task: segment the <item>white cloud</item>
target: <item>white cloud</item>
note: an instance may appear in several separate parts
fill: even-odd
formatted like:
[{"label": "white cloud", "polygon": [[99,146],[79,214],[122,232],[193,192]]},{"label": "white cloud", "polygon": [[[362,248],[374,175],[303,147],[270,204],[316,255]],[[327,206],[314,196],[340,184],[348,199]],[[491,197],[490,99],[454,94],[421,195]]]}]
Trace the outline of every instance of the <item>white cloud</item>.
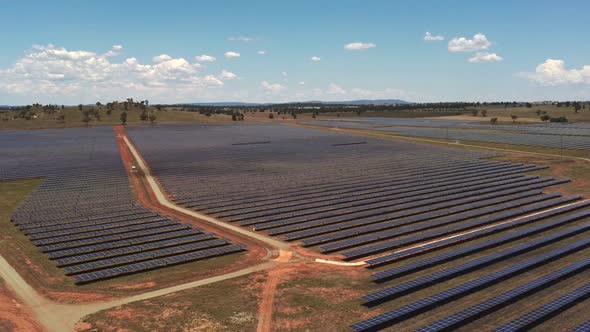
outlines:
[{"label": "white cloud", "polygon": [[231,36],[233,37],[228,37],[227,40],[231,41],[248,42],[254,41],[257,39],[252,37],[238,36]]},{"label": "white cloud", "polygon": [[321,58],[317,56],[314,56],[309,59],[314,62],[318,62],[321,61]]},{"label": "white cloud", "polygon": [[260,50],[256,53],[260,55],[265,55],[267,52],[263,50]]},{"label": "white cloud", "polygon": [[266,91],[270,93],[277,93],[285,89],[285,86],[282,85],[278,83],[270,83],[266,81],[262,81],[260,84],[261,87]]},{"label": "white cloud", "polygon": [[123,46],[121,45],[114,45],[110,48],[112,49],[108,51],[103,55],[106,57],[110,57],[119,55],[122,50],[123,50]]},{"label": "white cloud", "polygon": [[172,58],[172,57],[166,54],[161,54],[161,55],[153,57],[152,60],[153,62],[158,63],[171,60]]},{"label": "white cloud", "polygon": [[479,33],[475,35],[474,34],[473,39],[468,39],[464,37],[457,38],[457,37],[449,41],[448,46],[448,50],[451,52],[473,52],[477,51],[486,50],[491,46],[491,43],[484,34]]},{"label": "white cloud", "polygon": [[362,50],[366,49],[375,48],[377,44],[371,43],[358,42],[354,42],[352,43],[347,44],[343,47],[347,50]]},{"label": "white cloud", "polygon": [[205,82],[209,85],[214,86],[222,86],[223,84],[223,82],[218,78],[213,75],[208,75],[204,77],[203,80]]},{"label": "white cloud", "polygon": [[297,84],[301,85],[305,85],[305,83],[306,82],[302,81]]},{"label": "white cloud", "polygon": [[238,76],[235,74],[231,72],[224,70],[223,69],[220,75],[220,78],[224,80],[234,80],[238,79]]},{"label": "white cloud", "polygon": [[240,57],[240,53],[231,51],[227,52],[223,55],[227,58],[236,58]]},{"label": "white cloud", "polygon": [[577,84],[590,84],[590,65],[585,65],[580,69],[565,69],[565,61],[556,59],[547,59],[545,62],[537,66],[534,73],[518,73],[517,76],[521,76],[541,85],[548,86],[568,85]]},{"label": "white cloud", "polygon": [[288,75],[288,73],[284,71],[282,72],[281,73],[283,77],[287,77]]},{"label": "white cloud", "polygon": [[495,53],[483,52],[478,52],[473,56],[467,60],[471,63],[484,63],[495,62],[499,62],[503,60],[503,58]]},{"label": "white cloud", "polygon": [[[223,82],[219,79],[210,75],[203,77],[200,73],[201,67],[200,63],[191,63],[183,58],[174,58],[165,54],[154,57],[151,63],[143,64],[134,58],[128,58],[120,62],[112,62],[110,58],[112,54],[108,52],[102,54],[81,50],[74,51],[51,45],[35,46],[11,66],[0,69],[0,92],[32,98],[71,100],[80,102],[82,98],[122,98],[135,95],[149,95],[154,97],[163,96],[172,100],[194,95],[208,88],[222,86]],[[122,50],[122,47],[113,47],[111,51],[116,52]]]},{"label": "white cloud", "polygon": [[431,33],[430,32],[426,32],[424,38],[425,41],[440,41],[444,40],[444,36],[436,35],[431,35]]},{"label": "white cloud", "polygon": [[336,84],[332,83],[330,83],[326,92],[327,94],[334,95],[339,95],[346,94],[346,90],[344,89],[340,86]]},{"label": "white cloud", "polygon": [[212,62],[216,61],[216,58],[212,56],[208,55],[199,55],[201,56],[196,56],[195,59],[200,62]]}]

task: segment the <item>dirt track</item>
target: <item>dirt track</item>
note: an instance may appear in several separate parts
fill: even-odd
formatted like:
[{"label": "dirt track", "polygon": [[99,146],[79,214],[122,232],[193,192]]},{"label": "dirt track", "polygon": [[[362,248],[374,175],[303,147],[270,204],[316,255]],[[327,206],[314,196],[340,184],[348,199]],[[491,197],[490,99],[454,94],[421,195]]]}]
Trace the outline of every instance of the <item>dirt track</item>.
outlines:
[{"label": "dirt track", "polygon": [[[267,280],[262,293],[262,297],[259,309],[257,332],[268,332],[272,331],[272,318],[274,298],[277,287],[280,281],[280,278],[284,271],[282,268],[278,267],[269,271]],[[279,257],[275,260],[278,262],[285,263],[289,262],[292,256],[292,252],[281,251]]]}]

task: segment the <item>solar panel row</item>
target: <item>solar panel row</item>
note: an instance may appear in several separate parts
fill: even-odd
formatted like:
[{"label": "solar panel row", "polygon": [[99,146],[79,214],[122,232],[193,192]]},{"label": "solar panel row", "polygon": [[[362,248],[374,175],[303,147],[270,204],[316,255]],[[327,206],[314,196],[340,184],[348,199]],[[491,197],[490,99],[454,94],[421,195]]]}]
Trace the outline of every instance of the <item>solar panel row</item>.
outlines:
[{"label": "solar panel row", "polygon": [[[559,232],[556,232],[538,239],[532,240],[514,247],[500,251],[463,263],[454,266],[389,288],[362,297],[369,303],[376,302],[382,302],[386,300],[401,296],[429,286],[455,277],[480,268],[527,252],[540,247],[545,246],[568,237],[571,237],[590,230],[590,223]],[[588,210],[586,216],[590,215]]]},{"label": "solar panel row", "polygon": [[[488,314],[505,306],[515,303],[525,297],[577,273],[586,269],[590,268],[590,258],[587,258],[534,280],[528,283],[512,289],[506,292],[449,316],[419,329],[420,332],[435,331],[445,331],[457,328],[471,322],[484,314]],[[540,310],[533,314],[528,314],[498,329],[500,331],[517,331],[529,328],[531,324],[538,323],[540,319],[540,313],[548,314],[545,310]],[[557,309],[554,301],[550,308],[554,310]],[[576,295],[582,296],[583,290],[577,290],[581,293]],[[590,294],[590,286],[586,292]],[[567,301],[559,301],[559,303],[563,303]],[[567,300],[571,300],[568,296]]]},{"label": "solar panel row", "polygon": [[[441,248],[446,246],[482,236],[535,222],[561,214],[570,212],[581,208],[590,206],[590,200],[581,202],[543,212],[530,216],[526,216],[510,222],[474,232],[425,245],[414,248],[416,249],[404,250],[365,261],[370,267],[379,266],[398,261],[410,256],[415,256],[433,250]],[[476,250],[483,250],[488,246],[499,245],[531,235],[541,231],[553,228],[563,224],[564,223],[558,221],[549,223],[500,237],[496,240],[483,242],[480,247],[472,247]],[[409,267],[415,268],[419,265],[417,261],[416,265],[411,264],[397,269],[391,269],[391,276],[394,277],[396,273],[405,274]],[[561,221],[569,222],[572,219],[566,218]],[[392,273],[394,270],[399,272]]]},{"label": "solar panel row", "polygon": [[523,262],[519,263],[489,274],[482,277],[459,285],[434,295],[417,301],[411,304],[382,314],[350,326],[356,331],[370,331],[390,326],[398,322],[415,316],[432,308],[467,295],[473,292],[497,283],[541,265],[590,246],[590,238],[586,238],[534,257]]}]

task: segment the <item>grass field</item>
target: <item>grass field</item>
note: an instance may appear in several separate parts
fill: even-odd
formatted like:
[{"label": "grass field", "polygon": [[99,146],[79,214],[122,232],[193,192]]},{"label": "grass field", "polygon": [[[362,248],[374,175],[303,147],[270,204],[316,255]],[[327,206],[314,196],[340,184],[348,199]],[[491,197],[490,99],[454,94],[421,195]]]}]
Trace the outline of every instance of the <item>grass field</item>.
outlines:
[{"label": "grass field", "polygon": [[[590,121],[590,110],[588,105],[583,109],[576,113],[573,107],[558,107],[555,105],[534,105],[530,108],[522,107],[508,107],[491,105],[477,107],[478,115],[474,117],[470,112],[466,112],[462,115],[456,115],[444,117],[450,119],[456,119],[479,120],[489,125],[490,118],[498,117],[498,123],[511,123],[521,124],[535,122],[542,122],[536,111],[546,112],[551,117],[565,117],[571,122]],[[519,118],[514,121],[512,120],[511,115],[517,115]],[[487,116],[483,118],[482,113],[483,110],[487,111]]]},{"label": "grass field", "polygon": [[[38,118],[27,120],[22,118],[12,119],[12,116],[16,113],[0,113],[0,129],[30,129],[53,128],[83,127],[87,125],[82,120],[82,112],[76,107],[66,107],[65,109],[57,111],[56,113],[50,114],[39,111],[36,112]],[[149,109],[157,115],[156,123],[173,123],[177,122],[186,123],[228,123],[232,122],[231,116],[220,114],[214,114],[210,116],[202,115],[196,112],[186,112],[174,110],[164,111],[156,111],[154,107]],[[100,111],[101,116],[100,121],[94,118],[89,124],[91,126],[104,126],[120,124],[120,116],[121,110],[115,110],[109,116],[103,107]],[[140,110],[132,110],[128,112],[127,123],[131,125],[149,125],[150,121],[144,121],[140,120]],[[65,115],[65,122],[58,120],[61,115]],[[85,106],[84,109],[91,108]]]}]

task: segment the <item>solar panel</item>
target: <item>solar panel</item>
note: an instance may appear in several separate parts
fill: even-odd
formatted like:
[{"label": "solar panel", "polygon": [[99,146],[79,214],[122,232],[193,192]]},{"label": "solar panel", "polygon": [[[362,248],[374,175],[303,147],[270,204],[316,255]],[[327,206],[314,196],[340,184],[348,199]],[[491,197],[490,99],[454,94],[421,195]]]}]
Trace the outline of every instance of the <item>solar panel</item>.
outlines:
[{"label": "solar panel", "polygon": [[[532,216],[522,217],[509,223],[507,223],[461,235],[436,242],[422,245],[411,249],[406,249],[390,254],[364,261],[371,267],[379,266],[401,260],[405,258],[414,256],[454,244],[460,243],[467,240],[480,237],[511,228],[538,221],[546,218],[573,211],[585,207],[590,206],[590,201],[584,201],[536,214]],[[538,230],[538,228],[531,228],[531,234],[527,231],[515,232],[514,236],[500,237],[501,241],[509,241],[518,239],[521,236],[532,234]],[[548,224],[548,226],[553,227],[554,223]],[[499,244],[504,242],[496,242]],[[481,250],[486,247],[484,245]]]},{"label": "solar panel", "polygon": [[564,246],[511,266],[476,279],[451,288],[429,297],[417,301],[413,303],[385,313],[355,324],[351,326],[354,331],[370,331],[390,326],[396,323],[414,316],[429,309],[467,295],[473,292],[497,283],[513,276],[549,262],[556,259],[587,247],[590,245],[590,237]]},{"label": "solar panel", "polygon": [[[561,226],[590,216],[590,210],[584,210],[547,223],[504,235],[500,237],[452,251],[435,256],[408,264],[373,274],[373,277],[377,280],[388,280],[421,270],[439,264],[455,259],[460,258],[473,253],[478,252],[491,248],[496,247],[509,242],[529,236]],[[548,216],[539,216],[527,217],[526,223],[532,221],[534,217],[541,218],[549,217]]]},{"label": "solar panel", "polygon": [[573,328],[570,332],[586,332],[590,331],[590,320],[587,321]]},{"label": "solar panel", "polygon": [[520,331],[531,328],[558,313],[590,297],[590,282],[549,302],[502,326],[494,330],[499,332]]},{"label": "solar panel", "polygon": [[[467,308],[461,311],[430,324],[417,330],[421,332],[434,331],[446,331],[451,330],[472,322],[483,314],[488,314],[511,304],[515,303],[523,298],[563,280],[590,267],[590,258],[586,258],[575,263],[546,275],[494,297]],[[519,331],[525,328],[530,328],[530,323],[535,323],[536,314],[531,314],[529,319],[516,320],[522,323],[517,323],[505,325],[505,331]],[[523,322],[527,322],[525,327]]]},{"label": "solar panel", "polygon": [[[544,237],[521,244],[514,247],[490,254],[431,274],[367,295],[362,298],[369,302],[380,302],[413,292],[439,282],[444,281],[505,259],[511,258],[540,247],[545,246],[568,237],[574,236],[586,231],[590,230],[590,223],[551,234]],[[590,210],[588,210],[588,215],[590,215]]]},{"label": "solar panel", "polygon": [[[322,252],[330,252],[358,246],[376,241],[426,230],[432,228],[452,224],[480,216],[518,207],[518,211],[512,211],[474,220],[445,228],[429,232],[422,232],[415,237],[389,242],[391,247],[397,247],[422,240],[441,236],[487,224],[507,218],[535,211],[579,199],[581,197],[559,198],[560,194],[538,195],[528,198],[519,200],[517,195],[504,197],[496,202],[509,201],[509,203],[503,203],[495,205],[485,205],[481,208],[474,206],[469,210],[442,217],[430,222],[402,227],[387,231],[391,227],[387,224],[380,224],[370,227],[355,229],[348,231],[320,237],[306,239],[302,240],[305,245],[314,245],[325,242],[329,242],[353,236],[358,236],[352,240],[321,246]],[[358,237],[363,234],[377,232],[379,233]],[[413,216],[414,221],[423,221],[415,216]],[[540,201],[544,203],[532,204]]]}]

